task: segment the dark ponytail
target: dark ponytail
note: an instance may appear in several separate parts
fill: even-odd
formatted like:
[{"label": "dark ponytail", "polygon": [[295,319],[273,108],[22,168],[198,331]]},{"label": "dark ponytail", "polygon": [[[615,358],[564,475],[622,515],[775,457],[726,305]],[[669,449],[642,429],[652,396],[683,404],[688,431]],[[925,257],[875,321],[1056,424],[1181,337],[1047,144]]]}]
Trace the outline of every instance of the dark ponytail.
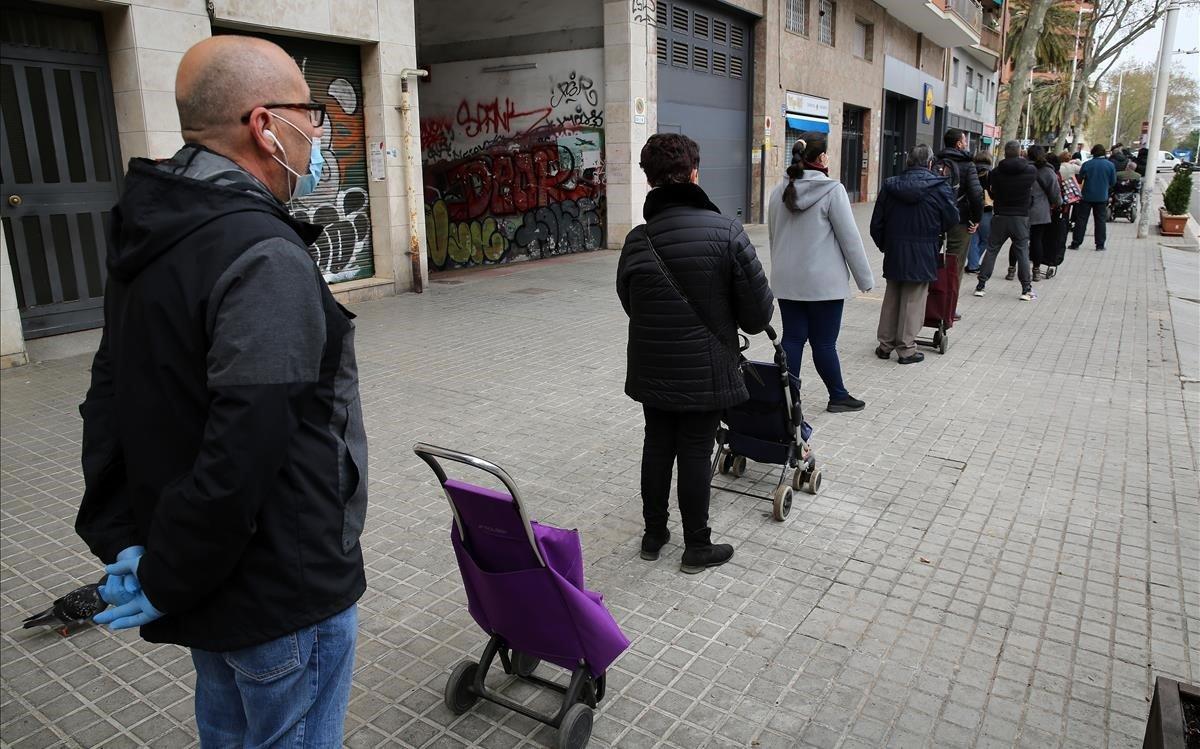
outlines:
[{"label": "dark ponytail", "polygon": [[806,164],[813,168],[820,156],[827,152],[827,139],[823,133],[806,131],[802,133],[793,146],[791,152],[791,162],[786,171],[789,182],[784,191],[782,198],[783,202],[792,211],[799,210],[796,206],[796,192],[794,181],[802,178],[806,170]]}]

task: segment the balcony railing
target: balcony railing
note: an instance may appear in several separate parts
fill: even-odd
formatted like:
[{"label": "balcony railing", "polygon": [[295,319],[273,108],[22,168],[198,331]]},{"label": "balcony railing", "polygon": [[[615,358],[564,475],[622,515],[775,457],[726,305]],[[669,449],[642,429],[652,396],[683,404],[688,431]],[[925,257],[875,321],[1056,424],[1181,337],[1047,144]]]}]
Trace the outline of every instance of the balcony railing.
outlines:
[{"label": "balcony railing", "polygon": [[974,32],[979,33],[982,28],[982,7],[979,0],[939,0],[938,4],[946,11],[956,13]]}]

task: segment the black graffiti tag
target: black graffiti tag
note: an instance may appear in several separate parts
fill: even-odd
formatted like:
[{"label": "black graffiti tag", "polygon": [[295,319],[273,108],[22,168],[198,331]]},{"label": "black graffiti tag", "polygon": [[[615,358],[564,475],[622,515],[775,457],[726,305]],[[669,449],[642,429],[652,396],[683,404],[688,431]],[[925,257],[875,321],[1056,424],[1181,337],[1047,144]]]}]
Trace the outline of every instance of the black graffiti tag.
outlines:
[{"label": "black graffiti tag", "polygon": [[598,93],[595,89],[593,80],[586,76],[580,75],[573,71],[569,76],[568,80],[560,82],[555,85],[556,90],[552,92],[550,103],[551,107],[557,107],[562,104],[578,102],[581,97],[594,107],[598,105]]},{"label": "black graffiti tag", "polygon": [[635,23],[642,23],[652,25],[656,24],[655,9],[653,0],[631,0],[633,19]]}]

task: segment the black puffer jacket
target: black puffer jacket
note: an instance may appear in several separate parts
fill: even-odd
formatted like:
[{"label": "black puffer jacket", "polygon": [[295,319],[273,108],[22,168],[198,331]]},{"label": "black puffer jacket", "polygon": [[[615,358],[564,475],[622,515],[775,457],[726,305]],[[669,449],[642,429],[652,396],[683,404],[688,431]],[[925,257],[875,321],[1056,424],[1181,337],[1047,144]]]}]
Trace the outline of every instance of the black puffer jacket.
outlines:
[{"label": "black puffer jacket", "polygon": [[[617,290],[624,309],[630,317],[626,393],[635,400],[659,409],[679,411],[719,411],[750,397],[736,363],[737,328],[752,334],[761,332],[770,321],[774,310],[773,297],[753,246],[739,221],[722,216],[701,188],[691,183],[658,187],[648,194],[643,212],[647,223],[628,233],[618,266]],[[653,254],[647,235],[682,291],[718,334],[719,342],[665,276]]]},{"label": "black puffer jacket", "polygon": [[959,176],[958,193],[955,198],[960,217],[959,223],[966,225],[970,223],[978,224],[981,219],[984,205],[983,190],[977,170],[970,154],[963,150],[952,148],[946,148],[937,154],[937,159],[948,161],[956,166]]},{"label": "black puffer jacket", "polygon": [[1036,179],[1037,173],[1036,167],[1024,158],[1010,157],[1002,160],[993,168],[989,175],[990,191],[994,201],[994,215],[999,216],[1021,216],[1028,217],[1032,201],[1031,189]]}]

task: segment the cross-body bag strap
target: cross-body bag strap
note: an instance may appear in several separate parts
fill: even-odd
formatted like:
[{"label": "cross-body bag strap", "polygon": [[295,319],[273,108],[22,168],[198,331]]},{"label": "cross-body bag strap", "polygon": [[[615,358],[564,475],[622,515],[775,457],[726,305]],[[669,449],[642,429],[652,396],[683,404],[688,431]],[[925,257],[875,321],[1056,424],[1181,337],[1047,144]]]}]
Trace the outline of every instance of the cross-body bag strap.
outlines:
[{"label": "cross-body bag strap", "polygon": [[[744,369],[745,360],[740,348],[724,340],[683,290],[650,239],[648,228],[643,225],[643,234],[650,250],[660,270],[676,293],[688,306],[709,334],[713,338],[732,354],[740,369]],[[757,381],[757,372],[752,368],[748,369]]]}]

